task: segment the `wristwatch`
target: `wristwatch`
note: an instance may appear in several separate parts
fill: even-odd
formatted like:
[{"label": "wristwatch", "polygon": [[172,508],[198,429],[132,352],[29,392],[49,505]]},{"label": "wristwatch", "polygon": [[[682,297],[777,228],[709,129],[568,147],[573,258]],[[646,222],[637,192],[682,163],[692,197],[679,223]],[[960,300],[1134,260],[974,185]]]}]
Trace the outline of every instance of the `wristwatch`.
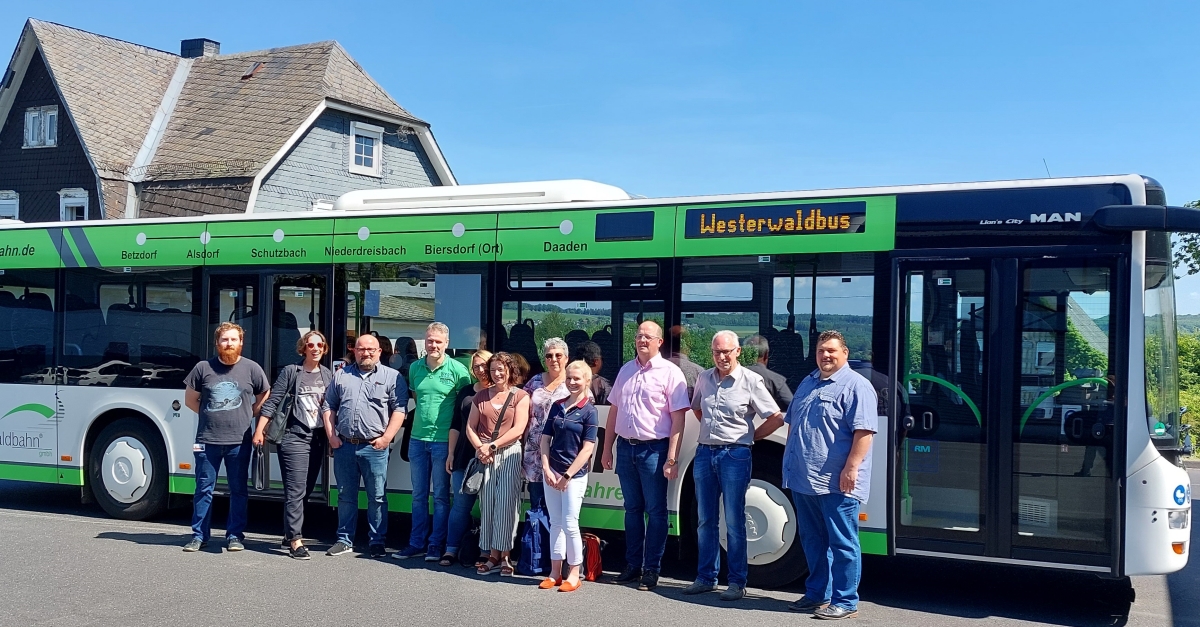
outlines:
[{"label": "wristwatch", "polygon": [[665,463],[666,466],[674,466],[677,464],[677,460],[672,458],[668,458]]},{"label": "wristwatch", "polygon": [[489,444],[489,450],[494,453],[497,449],[497,448],[496,444],[493,442]]}]

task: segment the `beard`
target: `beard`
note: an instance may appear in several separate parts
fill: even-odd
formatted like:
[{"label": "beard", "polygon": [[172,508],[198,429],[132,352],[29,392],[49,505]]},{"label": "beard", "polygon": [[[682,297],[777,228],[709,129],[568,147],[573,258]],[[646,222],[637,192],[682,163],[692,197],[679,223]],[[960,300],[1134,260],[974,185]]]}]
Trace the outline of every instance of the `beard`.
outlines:
[{"label": "beard", "polygon": [[217,351],[219,360],[225,364],[230,365],[236,362],[241,355],[242,351],[242,347],[240,346],[226,348],[222,347],[218,347]]}]

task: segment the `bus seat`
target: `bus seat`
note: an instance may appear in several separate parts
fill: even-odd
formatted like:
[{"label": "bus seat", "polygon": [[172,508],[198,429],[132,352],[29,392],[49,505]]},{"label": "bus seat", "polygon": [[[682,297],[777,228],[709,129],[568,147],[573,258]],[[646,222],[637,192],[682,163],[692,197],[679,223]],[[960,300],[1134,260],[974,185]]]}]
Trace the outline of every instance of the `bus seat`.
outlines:
[{"label": "bus seat", "polygon": [[807,361],[804,349],[804,339],[798,332],[787,330],[778,330],[767,338],[770,346],[767,368],[785,377],[791,389],[796,389],[804,377],[811,373],[812,369],[807,367]]},{"label": "bus seat", "polygon": [[509,337],[502,350],[511,353],[519,353],[528,361],[531,369],[530,377],[543,371],[541,356],[536,343],[534,321],[528,318],[524,321],[513,325],[509,332]]},{"label": "bus seat", "polygon": [[624,362],[610,324],[592,333],[591,340],[601,348],[602,360],[602,366],[600,374],[611,382],[615,380],[616,376]]}]

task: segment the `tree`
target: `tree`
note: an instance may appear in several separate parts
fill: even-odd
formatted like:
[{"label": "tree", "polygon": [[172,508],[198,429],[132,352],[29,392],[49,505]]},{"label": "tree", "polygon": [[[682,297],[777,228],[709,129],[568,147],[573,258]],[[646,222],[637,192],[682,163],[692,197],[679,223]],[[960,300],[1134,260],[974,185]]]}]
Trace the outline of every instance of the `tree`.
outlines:
[{"label": "tree", "polygon": [[[1187,275],[1200,273],[1200,233],[1178,233],[1174,253],[1175,268],[1187,267]],[[1200,208],[1200,201],[1192,201],[1185,204],[1186,207]]]}]

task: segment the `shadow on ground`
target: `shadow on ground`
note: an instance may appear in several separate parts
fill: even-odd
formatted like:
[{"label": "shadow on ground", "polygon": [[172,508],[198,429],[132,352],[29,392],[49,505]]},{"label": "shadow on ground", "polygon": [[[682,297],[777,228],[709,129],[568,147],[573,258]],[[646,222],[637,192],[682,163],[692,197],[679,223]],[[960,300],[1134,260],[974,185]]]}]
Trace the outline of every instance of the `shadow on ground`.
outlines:
[{"label": "shadow on ground", "polygon": [[[867,555],[864,565],[861,599],[869,605],[940,616],[979,619],[998,617],[1064,626],[1123,625],[1128,621],[1133,590],[1128,580],[1105,580],[1086,574],[1021,569],[994,565],[937,561],[906,557],[884,558]],[[81,504],[79,488],[0,481],[0,508],[41,513],[56,513],[110,520],[97,505]],[[282,506],[276,502],[251,502],[248,550],[287,555],[278,546],[282,523]],[[97,539],[166,546],[186,543],[190,516],[189,508],[174,508],[153,521],[181,526],[178,532],[150,531],[144,526],[135,531],[104,531],[97,534]],[[1197,625],[1189,611],[1200,603],[1200,591],[1192,583],[1196,578],[1189,572],[1194,566],[1168,578],[1175,625]],[[334,510],[311,504],[305,529],[314,550],[322,551],[335,540],[337,519]],[[695,566],[690,556],[681,559],[675,541],[669,545],[662,574],[687,583],[695,576]],[[656,593],[682,602],[725,608],[715,594],[687,598],[681,594],[681,586],[665,580]],[[604,554],[605,565],[610,574],[624,566],[623,547],[619,533],[602,533],[609,542]],[[226,499],[217,499],[214,509],[214,538],[206,551],[224,551],[224,521],[228,511]],[[409,517],[394,514],[389,521],[388,546],[395,549],[407,543]],[[786,612],[785,605],[777,599],[760,597],[753,587],[738,607]],[[386,560],[403,569],[439,568],[419,560]],[[456,565],[444,570],[449,573],[471,578],[478,577],[470,570]],[[802,581],[783,589],[788,600],[803,593]],[[360,516],[358,538],[366,539],[365,516]],[[516,578],[511,583],[530,586],[537,578]],[[590,582],[585,585],[612,585]]]}]

